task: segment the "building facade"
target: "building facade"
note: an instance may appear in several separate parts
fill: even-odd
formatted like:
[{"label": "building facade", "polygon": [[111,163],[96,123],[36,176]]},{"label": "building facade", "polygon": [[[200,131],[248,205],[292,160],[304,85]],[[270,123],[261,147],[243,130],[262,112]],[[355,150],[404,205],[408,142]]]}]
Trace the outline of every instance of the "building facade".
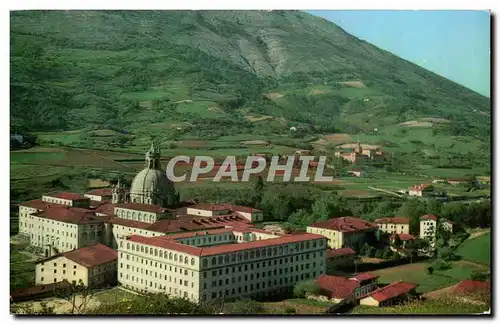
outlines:
[{"label": "building facade", "polygon": [[81,283],[85,286],[93,288],[108,284],[116,284],[117,262],[117,252],[113,249],[101,244],[95,244],[87,247],[59,254],[36,262],[35,285],[42,285],[60,282],[65,280],[75,285]]},{"label": "building facade", "polygon": [[279,236],[254,229],[242,230],[220,229],[197,233],[186,233],[177,235],[158,237],[144,237],[134,235],[120,242],[119,253],[118,281],[126,288],[146,292],[162,292],[196,301],[207,301],[232,298],[265,296],[290,289],[298,281],[312,279],[325,272],[325,259],[326,241],[322,236],[309,234]]},{"label": "building facade", "polygon": [[387,217],[383,218],[377,219],[375,221],[381,232],[392,234],[410,234],[410,228],[409,230],[410,223],[409,218],[397,217]]},{"label": "building facade", "polygon": [[349,247],[354,247],[370,240],[378,238],[378,230],[377,225],[374,224],[359,218],[351,217],[340,217],[338,218],[333,218],[323,222],[317,222],[310,225],[306,228],[307,233],[322,235],[328,239],[328,246],[332,249],[337,249]]},{"label": "building facade", "polygon": [[420,238],[426,239],[430,241],[434,241],[436,236],[437,224],[437,218],[435,215],[427,214],[420,217]]}]

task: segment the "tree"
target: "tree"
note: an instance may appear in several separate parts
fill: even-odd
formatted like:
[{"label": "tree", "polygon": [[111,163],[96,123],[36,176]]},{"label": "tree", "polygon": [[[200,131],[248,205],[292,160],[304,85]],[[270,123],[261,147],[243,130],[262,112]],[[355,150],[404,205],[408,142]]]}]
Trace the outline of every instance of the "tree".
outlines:
[{"label": "tree", "polygon": [[319,288],[315,281],[314,280],[310,280],[308,281],[301,281],[296,284],[293,291],[295,297],[300,298],[304,298],[309,294],[316,294],[319,292]]},{"label": "tree", "polygon": [[92,298],[93,294],[91,288],[85,286],[81,279],[76,284],[72,284],[69,291],[65,290],[61,290],[55,293],[57,296],[67,301],[71,304],[71,308],[70,313],[73,314],[80,314],[84,313],[88,304]]},{"label": "tree", "polygon": [[486,281],[490,279],[490,275],[487,273],[480,271],[475,271],[471,273],[470,279],[473,280],[482,281]]},{"label": "tree", "polygon": [[244,300],[239,300],[230,304],[231,305],[226,308],[229,314],[261,314],[265,313],[265,310],[263,306],[257,302],[253,300],[249,299],[242,299]]},{"label": "tree", "polygon": [[396,261],[401,259],[401,255],[399,253],[395,252],[392,257],[392,260]]},{"label": "tree", "polygon": [[401,248],[402,244],[401,238],[400,238],[398,234],[396,234],[394,239],[393,246],[397,249]]},{"label": "tree", "polygon": [[387,260],[391,259],[393,255],[393,251],[392,250],[388,248],[389,249],[386,249],[383,253],[382,258],[386,260]]},{"label": "tree", "polygon": [[454,260],[457,258],[453,251],[450,247],[442,247],[442,248],[437,250],[437,253],[438,257],[446,261]]}]

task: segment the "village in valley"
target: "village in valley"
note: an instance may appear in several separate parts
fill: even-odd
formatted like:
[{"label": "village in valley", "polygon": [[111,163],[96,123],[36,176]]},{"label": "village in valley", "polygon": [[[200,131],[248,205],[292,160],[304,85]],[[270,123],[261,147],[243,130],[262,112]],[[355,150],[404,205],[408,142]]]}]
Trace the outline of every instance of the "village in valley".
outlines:
[{"label": "village in valley", "polygon": [[[350,34],[333,22],[304,11],[11,11],[10,200],[10,313],[16,315],[301,315],[442,315],[491,314],[492,252],[492,196],[491,99]],[[258,162],[267,162],[258,172]]]},{"label": "village in valley", "polygon": [[[129,187],[118,180],[112,186],[81,192],[47,192],[37,199],[18,203],[18,234],[10,238],[12,246],[27,246],[23,251],[15,251],[15,255],[30,256],[34,274],[25,286],[11,291],[11,300],[20,312],[32,301],[39,307],[48,303],[58,312],[86,312],[92,305],[98,309],[107,295],[163,294],[199,304],[216,305],[249,299],[268,304],[280,304],[279,299],[286,310],[297,304],[313,305],[312,310],[332,313],[357,311],[370,312],[370,308],[396,307],[408,303],[425,303],[427,298],[434,299],[445,293],[481,305],[482,296],[489,291],[489,269],[482,263],[461,260],[460,253],[471,254],[478,241],[490,236],[488,229],[472,232],[451,220],[431,214],[422,214],[417,219],[402,215],[389,215],[369,221],[358,216],[323,215],[325,220],[313,222],[303,227],[291,228],[287,223],[265,222],[264,210],[228,203],[211,203],[180,200],[179,192],[161,168],[161,149],[153,144],[145,155],[145,168],[135,175]],[[417,184],[398,192],[409,197],[438,200],[445,196],[442,191],[437,194],[432,184]],[[75,299],[67,299],[71,295],[84,296],[77,308]],[[447,185],[455,186],[461,180],[449,178]],[[451,271],[466,271],[462,274],[446,275]],[[265,186],[260,177],[255,182]],[[433,183],[444,183],[436,179]]]}]

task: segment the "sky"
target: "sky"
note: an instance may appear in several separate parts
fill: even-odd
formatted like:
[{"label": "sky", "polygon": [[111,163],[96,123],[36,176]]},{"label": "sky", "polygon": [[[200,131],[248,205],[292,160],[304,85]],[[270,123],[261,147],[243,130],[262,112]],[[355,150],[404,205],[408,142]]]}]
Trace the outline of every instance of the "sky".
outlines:
[{"label": "sky", "polygon": [[376,46],[469,88],[486,96],[490,97],[490,17],[488,11],[430,11],[416,10],[412,11],[364,10],[342,10],[334,11],[307,11],[311,14],[322,17],[337,24],[347,32]]}]

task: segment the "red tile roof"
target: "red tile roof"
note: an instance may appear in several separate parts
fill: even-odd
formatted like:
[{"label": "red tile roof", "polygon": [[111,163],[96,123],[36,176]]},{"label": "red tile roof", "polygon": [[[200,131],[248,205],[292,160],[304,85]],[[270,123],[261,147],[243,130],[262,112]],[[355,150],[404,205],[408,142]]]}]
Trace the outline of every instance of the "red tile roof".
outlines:
[{"label": "red tile roof", "polygon": [[395,234],[391,235],[391,240],[394,240],[396,236],[397,235],[398,235],[401,241],[407,241],[414,240],[415,238],[414,236],[409,234],[402,233],[400,234]]},{"label": "red tile roof", "polygon": [[351,255],[355,255],[356,253],[357,252],[350,248],[343,248],[339,249],[328,249],[326,253],[326,257],[328,258],[332,258],[340,256]]},{"label": "red tile roof", "polygon": [[355,279],[361,282],[362,281],[375,279],[379,277],[380,276],[375,275],[371,273],[365,272],[366,273],[361,273],[352,278],[353,279]]},{"label": "red tile roof", "polygon": [[33,200],[20,203],[19,205],[22,206],[33,208],[39,210],[43,210],[52,205],[53,206],[59,206],[56,204],[45,202],[40,199],[35,199],[37,200]]},{"label": "red tile roof", "polygon": [[116,204],[115,207],[117,208],[121,208],[133,210],[142,211],[153,213],[163,213],[169,210],[166,208],[162,208],[161,206],[155,205],[144,204],[136,203],[124,203],[122,204]]},{"label": "red tile roof", "polygon": [[378,301],[381,302],[397,297],[410,292],[415,289],[419,285],[412,283],[399,281],[378,289],[369,295]]},{"label": "red tile roof", "polygon": [[220,228],[222,229],[214,229],[205,231],[197,232],[188,232],[169,235],[168,238],[174,240],[188,238],[203,236],[207,235],[228,234],[233,234],[233,230],[225,228]]},{"label": "red tile roof", "polygon": [[362,219],[348,216],[349,217],[345,217],[333,218],[326,221],[314,223],[309,226],[315,227],[334,230],[342,232],[352,232],[365,230],[375,228],[377,227],[377,225],[369,222]]},{"label": "red tile roof", "polygon": [[463,295],[467,295],[476,293],[481,292],[489,292],[491,289],[491,282],[489,281],[484,281],[486,282],[481,281],[471,280],[463,280],[457,284],[453,290],[453,293]]},{"label": "red tile roof", "polygon": [[86,194],[90,195],[99,196],[112,196],[112,189],[110,188],[104,188],[102,189],[98,189],[87,192]]},{"label": "red tile roof", "polygon": [[399,217],[387,217],[383,218],[380,218],[375,220],[375,223],[386,224],[409,224],[409,218]]},{"label": "red tile roof", "polygon": [[198,209],[210,211],[230,211],[237,212],[252,213],[261,212],[263,211],[257,209],[245,206],[236,205],[228,204],[217,204],[206,203],[202,204],[198,204],[186,207],[189,208]]},{"label": "red tile roof", "polygon": [[351,280],[347,278],[338,276],[334,276],[322,274],[316,279],[316,283],[320,289],[320,292],[329,296],[327,297],[341,299],[351,297],[354,293],[356,288],[360,285],[359,281]]},{"label": "red tile roof", "polygon": [[437,221],[437,217],[435,215],[429,214],[427,214],[422,216],[421,215],[420,220],[432,220]]},{"label": "red tile roof", "polygon": [[62,192],[58,193],[49,193],[42,196],[45,196],[57,198],[69,200],[87,200],[90,198],[85,197],[80,194],[68,192]]},{"label": "red tile roof", "polygon": [[415,191],[422,191],[430,187],[432,185],[428,184],[422,184],[418,185],[415,185],[411,187],[410,186],[410,190]]},{"label": "red tile roof", "polygon": [[45,293],[66,290],[70,291],[71,285],[68,281],[64,280],[59,282],[43,285],[39,285],[23,288],[17,289],[10,292],[10,296],[14,301],[21,300],[27,300],[37,296],[38,295],[47,294]]},{"label": "red tile roof", "polygon": [[95,210],[96,213],[104,214],[110,216],[114,216],[115,205],[111,203],[107,202],[101,202],[103,203],[99,204]]},{"label": "red tile roof", "polygon": [[109,217],[103,216],[96,216],[94,211],[86,209],[64,206],[58,206],[54,205],[47,208],[42,211],[35,214],[36,216],[48,219],[69,223],[78,224],[87,224],[102,223],[107,221]]},{"label": "red tile roof", "polygon": [[240,251],[248,249],[259,248],[292,243],[296,243],[307,240],[320,239],[325,239],[323,236],[314,234],[301,234],[299,235],[287,235],[277,238],[248,242],[215,246],[203,247],[197,247],[181,244],[169,239],[168,236],[156,237],[146,237],[135,235],[129,237],[130,241],[156,246],[198,256],[207,256],[228,253]]},{"label": "red tile roof", "polygon": [[448,223],[452,225],[455,223],[447,219],[442,218],[442,220],[441,218],[442,222],[444,222]]},{"label": "red tile roof", "polygon": [[85,267],[90,268],[99,265],[107,263],[112,261],[116,261],[118,256],[117,251],[103,244],[97,243],[97,244],[63,253],[62,255],[71,260]]}]

